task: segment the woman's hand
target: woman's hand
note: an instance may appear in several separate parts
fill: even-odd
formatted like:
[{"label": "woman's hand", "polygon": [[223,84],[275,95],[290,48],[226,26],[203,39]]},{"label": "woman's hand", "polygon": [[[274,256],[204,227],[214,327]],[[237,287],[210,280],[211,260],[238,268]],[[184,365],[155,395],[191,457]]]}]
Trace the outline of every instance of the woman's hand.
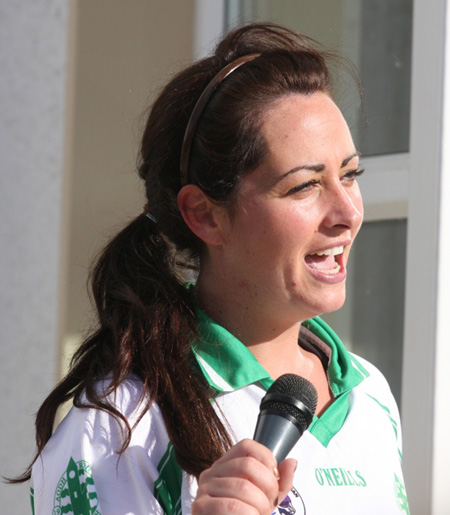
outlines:
[{"label": "woman's hand", "polygon": [[296,461],[292,459],[285,460],[278,467],[271,451],[261,444],[252,440],[246,439],[234,446],[222,457],[200,475],[197,496],[192,506],[193,515],[211,514],[218,515],[225,514],[262,515],[270,515],[292,488],[293,476],[296,466]]}]

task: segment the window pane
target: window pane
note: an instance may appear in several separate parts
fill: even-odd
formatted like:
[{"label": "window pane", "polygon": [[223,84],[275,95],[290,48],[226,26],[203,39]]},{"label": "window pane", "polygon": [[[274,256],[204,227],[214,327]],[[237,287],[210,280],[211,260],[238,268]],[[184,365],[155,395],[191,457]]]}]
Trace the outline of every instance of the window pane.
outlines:
[{"label": "window pane", "polygon": [[390,220],[386,221],[364,223],[360,232],[355,241],[350,257],[347,284],[347,300],[343,308],[337,312],[323,316],[340,336],[349,350],[367,359],[379,368],[386,377],[399,405],[401,400],[401,379],[403,344],[403,327],[406,251],[406,220]]},{"label": "window pane", "polygon": [[273,21],[292,28],[319,41],[328,48],[333,49],[351,59],[359,71],[364,92],[363,106],[360,105],[357,88],[349,89],[349,81],[342,82],[337,97],[338,102],[351,127],[357,148],[366,156],[409,151],[409,124],[412,20],[412,0],[292,0],[227,0],[226,5],[227,28],[250,21]]}]

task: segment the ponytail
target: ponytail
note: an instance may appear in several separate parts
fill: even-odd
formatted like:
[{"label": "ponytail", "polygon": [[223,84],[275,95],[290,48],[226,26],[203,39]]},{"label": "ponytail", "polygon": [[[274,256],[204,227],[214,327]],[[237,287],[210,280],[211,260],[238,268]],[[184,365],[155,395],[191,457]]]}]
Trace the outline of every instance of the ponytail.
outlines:
[{"label": "ponytail", "polygon": [[[75,407],[100,409],[112,415],[125,430],[121,454],[130,443],[132,429],[124,416],[104,396],[116,390],[129,374],[134,373],[144,384],[139,422],[153,402],[157,402],[161,410],[169,437],[173,445],[178,463],[187,472],[196,476],[218,459],[231,444],[230,440],[210,401],[211,393],[196,365],[190,345],[197,335],[193,295],[183,284],[182,278],[177,277],[174,254],[164,236],[158,232],[157,225],[143,214],[135,219],[110,242],[100,256],[91,274],[92,291],[98,314],[100,326],[96,332],[86,339],[72,358],[70,371],[45,400],[37,414],[36,429],[37,458],[51,436],[58,408],[71,398]],[[111,376],[107,392],[96,390],[95,382]],[[31,474],[31,465],[23,475],[11,482],[27,481]]]}]

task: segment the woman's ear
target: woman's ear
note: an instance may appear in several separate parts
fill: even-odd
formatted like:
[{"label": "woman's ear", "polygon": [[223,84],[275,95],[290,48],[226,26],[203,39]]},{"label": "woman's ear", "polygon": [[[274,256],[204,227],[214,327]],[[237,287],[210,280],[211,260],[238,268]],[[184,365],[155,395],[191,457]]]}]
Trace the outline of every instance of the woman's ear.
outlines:
[{"label": "woman's ear", "polygon": [[192,232],[205,243],[211,245],[221,245],[223,242],[223,228],[225,207],[219,204],[214,202],[196,185],[188,184],[181,189],[177,197],[178,206],[185,222]]}]

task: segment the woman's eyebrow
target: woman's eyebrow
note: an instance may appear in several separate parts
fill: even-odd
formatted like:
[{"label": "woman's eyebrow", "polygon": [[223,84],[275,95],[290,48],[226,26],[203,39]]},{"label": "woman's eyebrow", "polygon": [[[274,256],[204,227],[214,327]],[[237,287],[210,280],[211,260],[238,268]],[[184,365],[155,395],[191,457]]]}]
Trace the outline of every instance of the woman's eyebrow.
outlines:
[{"label": "woman's eyebrow", "polygon": [[[290,170],[281,177],[282,179],[290,175],[299,171],[304,170],[313,171],[318,173],[323,172],[325,168],[325,164],[304,164],[306,165],[301,165]],[[353,159],[360,156],[359,152],[356,151],[344,159],[341,164],[341,168],[343,168]]]},{"label": "woman's eyebrow", "polygon": [[356,157],[360,158],[360,153],[357,151],[355,151],[355,152],[346,158],[342,161],[341,168],[345,167],[350,161]]}]

